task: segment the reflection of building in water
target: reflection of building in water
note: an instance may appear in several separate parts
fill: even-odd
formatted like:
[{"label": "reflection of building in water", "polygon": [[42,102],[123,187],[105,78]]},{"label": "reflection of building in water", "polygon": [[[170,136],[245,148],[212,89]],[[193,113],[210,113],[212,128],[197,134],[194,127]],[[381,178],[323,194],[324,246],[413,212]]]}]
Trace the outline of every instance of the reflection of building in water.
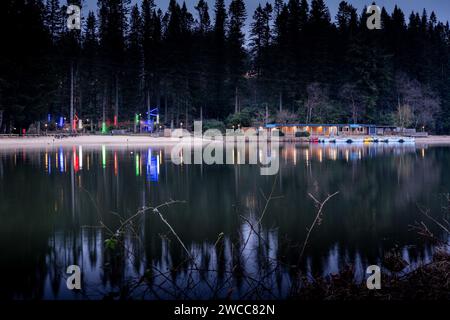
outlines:
[{"label": "reflection of building in water", "polygon": [[[355,145],[317,144],[305,145],[286,144],[281,146],[283,159],[295,165],[302,156],[307,165],[312,161],[322,162],[325,160],[337,161],[342,159],[347,161],[358,161],[367,158],[371,158],[383,155],[400,155],[408,153],[415,153],[417,149],[414,145],[391,145],[387,144]],[[424,154],[423,148],[420,154]]]}]

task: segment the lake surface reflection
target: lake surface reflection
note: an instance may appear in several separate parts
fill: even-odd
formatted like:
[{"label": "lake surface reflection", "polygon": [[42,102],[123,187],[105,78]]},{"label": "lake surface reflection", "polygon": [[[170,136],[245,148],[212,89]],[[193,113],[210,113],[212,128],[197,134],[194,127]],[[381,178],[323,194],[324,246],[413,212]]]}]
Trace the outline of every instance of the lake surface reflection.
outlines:
[{"label": "lake surface reflection", "polygon": [[[174,165],[170,160],[170,148],[117,147],[107,146],[96,147],[80,146],[64,148],[0,150],[0,245],[1,299],[68,299],[137,298],[156,299],[228,297],[237,298],[284,298],[289,294],[293,265],[297,264],[302,243],[317,211],[308,192],[321,199],[336,191],[340,193],[326,205],[322,223],[314,231],[301,264],[304,272],[315,275],[325,275],[337,272],[346,265],[354,265],[357,279],[362,279],[366,266],[379,263],[386,252],[395,247],[412,266],[430,258],[433,248],[423,243],[408,227],[423,218],[417,206],[428,208],[437,217],[443,217],[442,208],[447,205],[442,195],[450,192],[450,147],[417,147],[409,145],[307,145],[283,144],[279,152],[280,171],[278,176],[261,176],[258,165]],[[105,242],[124,220],[146,206],[157,206],[172,199],[186,201],[161,208],[161,212],[181,239],[193,261],[158,215],[148,212],[126,228],[115,249],[107,248]],[[73,264],[79,265],[83,273],[82,292],[72,292],[66,288],[66,267]],[[258,223],[272,188],[274,199],[269,202],[260,225]]]}]

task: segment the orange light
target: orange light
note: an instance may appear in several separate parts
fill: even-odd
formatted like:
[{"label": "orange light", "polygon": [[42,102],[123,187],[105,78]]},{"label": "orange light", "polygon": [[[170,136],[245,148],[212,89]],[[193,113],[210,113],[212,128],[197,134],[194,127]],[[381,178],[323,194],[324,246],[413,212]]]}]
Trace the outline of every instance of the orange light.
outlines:
[{"label": "orange light", "polygon": [[115,150],[114,155],[114,173],[116,177],[118,174],[118,162],[117,153]]}]

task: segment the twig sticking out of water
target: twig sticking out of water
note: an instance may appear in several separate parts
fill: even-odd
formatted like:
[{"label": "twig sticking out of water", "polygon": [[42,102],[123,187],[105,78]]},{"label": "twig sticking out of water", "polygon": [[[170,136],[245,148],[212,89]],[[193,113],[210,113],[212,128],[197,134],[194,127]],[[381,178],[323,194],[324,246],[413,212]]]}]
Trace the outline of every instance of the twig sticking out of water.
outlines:
[{"label": "twig sticking out of water", "polygon": [[[185,245],[174,229],[170,224],[164,217],[160,211],[159,209],[164,206],[172,204],[174,202],[170,202],[170,203],[163,204],[153,208],[153,213],[157,214],[160,218],[163,223],[168,227],[177,240],[181,245],[185,251],[188,257],[192,262],[197,272],[201,270],[197,264],[195,260],[195,257],[192,256],[190,252]],[[214,289],[207,279],[205,279],[205,282],[211,291],[212,292],[214,292]]]},{"label": "twig sticking out of water", "polygon": [[[450,246],[450,244],[447,240],[443,240],[441,237],[437,236],[431,231],[429,227],[426,223],[422,221],[418,222],[416,221],[414,225],[410,225],[410,230],[416,232],[421,236],[431,241],[439,246]],[[448,221],[444,218],[442,218],[442,223],[435,218],[431,216],[429,209],[422,208],[419,204],[417,204],[418,210],[419,208],[420,213],[430,220],[437,226],[446,233],[450,235],[450,225]],[[448,210],[448,207],[443,209]]]},{"label": "twig sticking out of water", "polygon": [[312,224],[308,229],[308,231],[301,250],[298,262],[298,265],[300,265],[300,262],[303,257],[305,250],[309,240],[311,234],[316,225],[320,224],[322,220],[323,213],[323,209],[325,205],[328,201],[339,193],[339,191],[327,196],[325,200],[321,202],[317,199],[310,193],[307,194],[314,200],[314,201],[318,209],[316,216]]},{"label": "twig sticking out of water", "polygon": [[263,219],[268,207],[270,202],[275,199],[281,197],[274,197],[273,195],[278,178],[278,175],[276,175],[272,185],[271,191],[268,197],[266,197],[262,190],[260,190],[263,197],[266,201],[264,208],[258,221],[258,224],[260,224]]},{"label": "twig sticking out of water", "polygon": [[153,209],[153,213],[158,214],[161,220],[170,230],[176,238],[186,252],[189,258],[193,260],[194,260],[189,251],[181,239],[170,224],[169,223],[164,217],[159,210],[157,206]]},{"label": "twig sticking out of water", "polygon": [[[444,224],[443,224],[437,220],[429,214],[429,209],[424,209],[419,206],[418,207],[421,213],[429,219],[443,230],[448,234],[450,234],[450,231],[448,227],[444,226]],[[446,222],[445,219],[444,221]]]}]

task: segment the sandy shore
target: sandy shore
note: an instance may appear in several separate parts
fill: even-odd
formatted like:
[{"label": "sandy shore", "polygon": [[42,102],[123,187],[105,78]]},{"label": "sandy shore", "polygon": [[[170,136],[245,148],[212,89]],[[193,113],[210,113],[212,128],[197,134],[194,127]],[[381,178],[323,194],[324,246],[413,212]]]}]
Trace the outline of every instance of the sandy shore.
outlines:
[{"label": "sandy shore", "polygon": [[[111,136],[107,135],[103,136],[97,135],[99,136],[86,136],[68,137],[61,139],[57,139],[51,136],[35,137],[0,137],[0,149],[7,149],[16,147],[39,148],[50,146],[71,146],[75,145],[92,146],[99,146],[103,145],[114,146],[162,146],[172,146],[180,142],[181,138],[163,137],[135,136],[136,135],[122,136]],[[193,144],[201,144],[202,140],[194,137]]]},{"label": "sandy shore", "polygon": [[443,145],[450,144],[450,136],[435,136],[431,135],[427,137],[419,137],[415,139],[416,144],[439,145],[441,144]]},{"label": "sandy shore", "polygon": [[[123,136],[117,136],[101,135],[93,136],[87,136],[69,137],[61,139],[56,139],[52,136],[42,137],[0,137],[0,149],[7,149],[17,147],[22,147],[39,148],[49,146],[70,146],[74,145],[95,146],[107,145],[112,146],[162,146],[172,146],[181,141],[179,138],[165,137],[156,137],[129,135]],[[450,136],[430,136],[424,137],[416,138],[416,144],[421,145],[450,145]],[[194,143],[197,144],[205,143],[208,141],[194,138]]]}]

